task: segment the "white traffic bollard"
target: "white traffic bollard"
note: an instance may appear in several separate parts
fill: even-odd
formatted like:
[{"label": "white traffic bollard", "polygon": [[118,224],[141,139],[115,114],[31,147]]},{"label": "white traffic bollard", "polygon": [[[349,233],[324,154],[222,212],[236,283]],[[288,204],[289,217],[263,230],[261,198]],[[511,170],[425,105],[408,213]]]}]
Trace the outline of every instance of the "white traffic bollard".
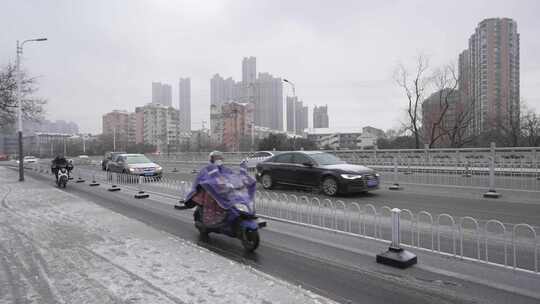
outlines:
[{"label": "white traffic bollard", "polygon": [[405,250],[401,248],[400,241],[400,216],[401,210],[397,208],[391,209],[392,215],[392,241],[390,246],[388,250],[376,256],[376,262],[390,266],[400,268],[406,268],[411,266],[417,263],[417,256],[411,252]]},{"label": "white traffic bollard", "polygon": [[96,181],[95,176],[95,174],[92,174],[92,180],[90,184],[88,185],[93,187],[95,186],[99,186],[100,184]]},{"label": "white traffic bollard", "polygon": [[393,176],[394,182],[389,188],[389,190],[398,190],[402,189],[398,182],[398,162],[397,157],[394,156],[394,174]]},{"label": "white traffic bollard", "polygon": [[78,180],[77,178],[76,183],[82,183],[86,181],[82,178],[82,173],[80,169],[76,171],[78,171]]},{"label": "white traffic bollard", "polygon": [[484,193],[483,197],[488,198],[498,198],[500,197],[500,193],[496,192],[495,187],[495,143],[492,142],[490,148],[491,154],[489,158],[490,162],[489,175],[489,187],[488,192]]},{"label": "white traffic bollard", "polygon": [[142,188],[143,178],[144,178],[143,176],[139,176],[138,181],[138,191],[134,196],[135,198],[140,199],[148,198],[149,196],[149,194],[144,192],[144,191]]},{"label": "white traffic bollard", "polygon": [[111,187],[106,190],[113,192],[122,190],[116,185],[115,178],[117,181],[118,177],[116,174],[109,171],[107,171],[107,181],[111,183]]}]

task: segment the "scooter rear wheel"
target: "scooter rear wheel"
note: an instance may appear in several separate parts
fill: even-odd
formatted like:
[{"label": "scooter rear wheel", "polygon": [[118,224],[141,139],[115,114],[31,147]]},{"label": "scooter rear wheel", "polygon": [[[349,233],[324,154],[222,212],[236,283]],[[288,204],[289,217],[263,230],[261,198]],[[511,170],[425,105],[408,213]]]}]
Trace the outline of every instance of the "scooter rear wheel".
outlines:
[{"label": "scooter rear wheel", "polygon": [[242,244],[245,250],[249,252],[253,252],[254,251],[258,248],[260,240],[259,234],[257,230],[249,230],[247,229],[243,231],[242,238]]}]

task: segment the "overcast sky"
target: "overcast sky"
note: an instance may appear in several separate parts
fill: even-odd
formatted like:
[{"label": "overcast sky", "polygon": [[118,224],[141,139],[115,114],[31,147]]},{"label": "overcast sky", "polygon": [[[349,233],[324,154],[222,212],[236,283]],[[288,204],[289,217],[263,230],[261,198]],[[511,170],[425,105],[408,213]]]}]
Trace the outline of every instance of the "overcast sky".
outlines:
[{"label": "overcast sky", "polygon": [[[510,17],[517,21],[521,40],[521,95],[530,105],[540,111],[540,1],[496,1],[492,0],[438,1],[429,0],[353,1],[274,0],[270,1],[215,1],[205,0],[175,1],[109,0],[21,1],[0,0],[0,65],[15,62],[15,41],[45,36],[50,41],[26,44],[23,65],[30,73],[39,77],[40,87],[38,95],[48,99],[48,119],[74,120],[84,132],[101,133],[101,115],[113,109],[133,110],[151,100],[151,81],[169,82],[173,87],[173,105],[178,108],[178,78],[190,76],[192,87],[192,128],[200,128],[202,120],[209,120],[210,87],[209,79],[216,73],[241,80],[241,59],[246,56],[257,56],[258,72],[266,72],[295,81],[298,97],[311,106],[329,104],[330,127],[355,129],[368,125],[385,129],[398,126],[403,117],[405,99],[391,78],[397,63],[413,64],[415,55],[420,52],[430,55],[431,67],[457,61],[458,53],[464,49],[478,22],[487,17]],[[284,86],[284,95],[291,94],[289,88]]]}]

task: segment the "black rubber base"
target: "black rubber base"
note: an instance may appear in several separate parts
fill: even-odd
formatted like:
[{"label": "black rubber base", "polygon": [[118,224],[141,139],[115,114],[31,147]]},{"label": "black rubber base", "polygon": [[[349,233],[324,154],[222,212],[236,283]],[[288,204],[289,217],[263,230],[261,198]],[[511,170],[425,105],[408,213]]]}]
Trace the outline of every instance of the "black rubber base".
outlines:
[{"label": "black rubber base", "polygon": [[99,186],[100,184],[95,181],[93,181],[88,185],[94,187],[96,186]]},{"label": "black rubber base", "polygon": [[149,197],[149,194],[144,192],[145,191],[140,191],[133,196],[137,199],[144,199]]},{"label": "black rubber base", "polygon": [[107,189],[107,190],[112,192],[115,191],[120,191],[121,189],[115,185],[112,185],[111,188]]},{"label": "black rubber base", "polygon": [[411,252],[401,249],[390,248],[387,251],[376,256],[376,262],[382,264],[398,268],[404,269],[409,267],[417,263],[417,256]]},{"label": "black rubber base", "polygon": [[80,178],[77,180],[76,179],[76,183],[81,183],[85,182],[85,180]]},{"label": "black rubber base", "polygon": [[498,198],[502,195],[501,194],[495,191],[491,191],[491,190],[483,194],[483,197],[486,198]]}]

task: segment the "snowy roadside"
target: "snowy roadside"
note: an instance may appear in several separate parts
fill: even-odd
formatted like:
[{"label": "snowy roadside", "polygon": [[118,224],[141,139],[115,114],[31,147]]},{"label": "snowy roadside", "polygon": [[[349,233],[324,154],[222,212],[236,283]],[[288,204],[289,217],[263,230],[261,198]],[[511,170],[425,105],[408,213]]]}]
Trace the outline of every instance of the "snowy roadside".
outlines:
[{"label": "snowy roadside", "polygon": [[28,178],[24,184],[17,182],[16,172],[0,167],[0,303],[265,303],[334,303],[328,299],[220,256],[196,245],[178,238],[59,190],[48,184]]}]

